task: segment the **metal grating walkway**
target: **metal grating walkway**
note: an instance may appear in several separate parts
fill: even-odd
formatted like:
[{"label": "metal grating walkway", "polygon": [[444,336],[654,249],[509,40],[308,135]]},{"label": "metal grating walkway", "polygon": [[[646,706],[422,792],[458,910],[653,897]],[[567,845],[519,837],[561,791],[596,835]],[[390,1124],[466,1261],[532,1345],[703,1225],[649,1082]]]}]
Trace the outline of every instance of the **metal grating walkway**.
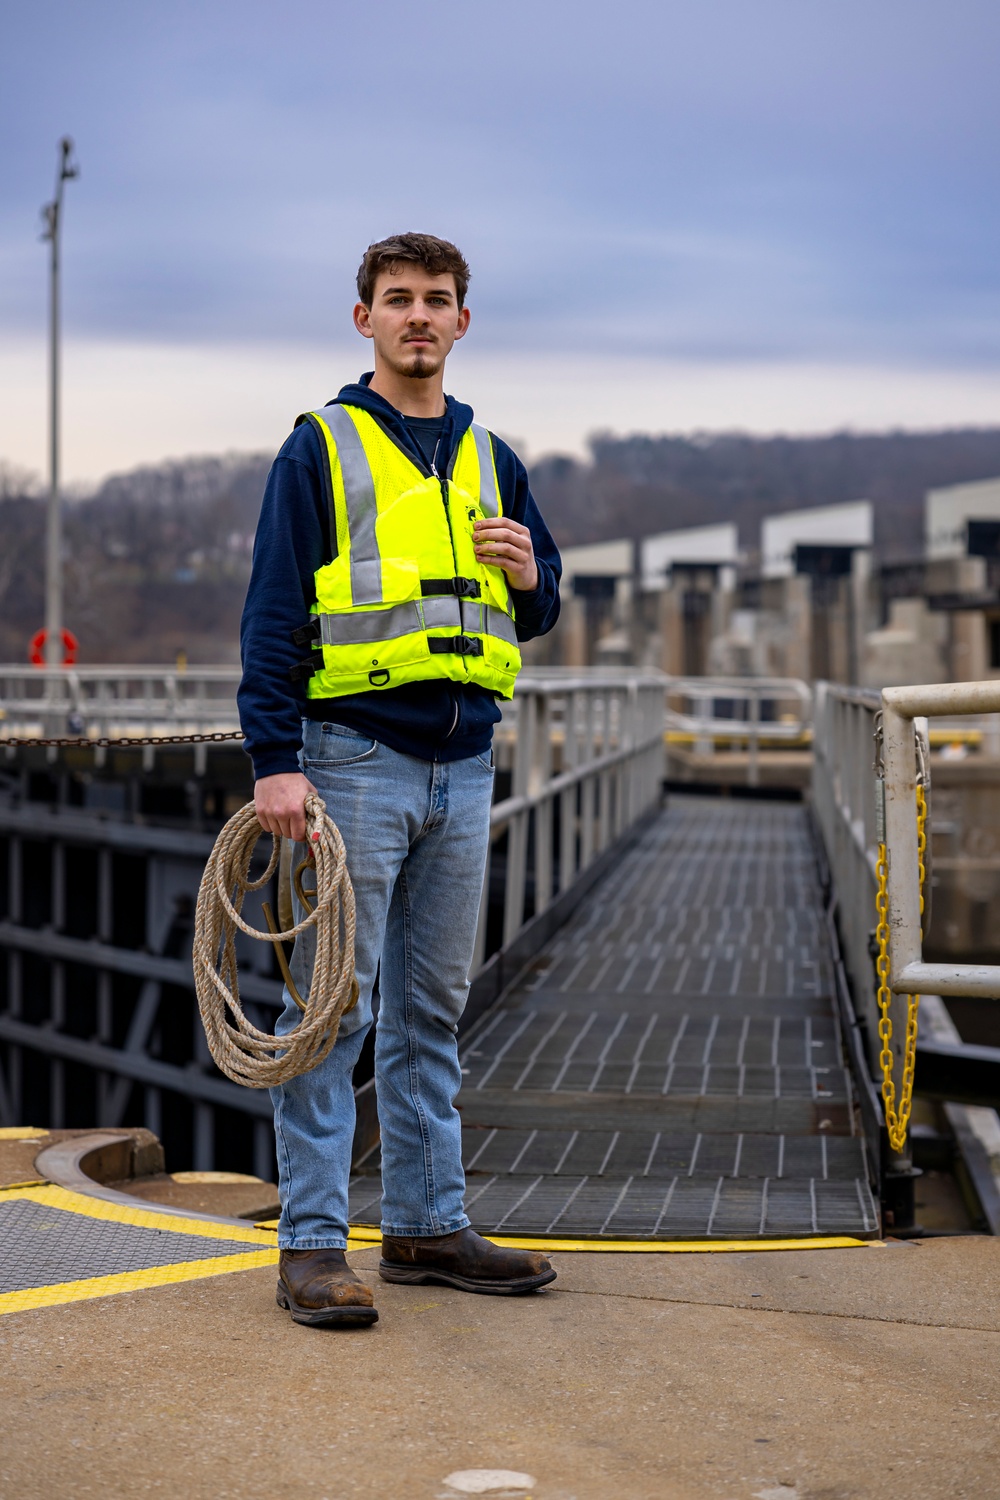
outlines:
[{"label": "metal grating walkway", "polygon": [[[461,1096],[469,1215],[481,1232],[676,1239],[876,1234],[878,1226],[832,999],[832,977],[817,872],[804,808],[787,804],[677,797],[532,963],[531,970],[465,1043]],[[351,1222],[378,1224],[378,1149],[360,1164],[351,1189]]]}]

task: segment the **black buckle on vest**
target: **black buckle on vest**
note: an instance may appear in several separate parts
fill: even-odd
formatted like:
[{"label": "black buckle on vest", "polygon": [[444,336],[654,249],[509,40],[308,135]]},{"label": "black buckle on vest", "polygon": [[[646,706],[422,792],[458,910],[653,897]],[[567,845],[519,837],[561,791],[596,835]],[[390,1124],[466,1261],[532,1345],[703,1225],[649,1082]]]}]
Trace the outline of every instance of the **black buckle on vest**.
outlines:
[{"label": "black buckle on vest", "polygon": [[320,618],[313,618],[307,625],[298,628],[291,633],[291,638],[294,644],[301,647],[309,645],[313,642],[321,640],[322,631]]},{"label": "black buckle on vest", "polygon": [[446,594],[462,599],[477,599],[481,597],[480,580],[458,576],[453,578],[435,579],[425,579],[421,581],[421,592],[424,597]]},{"label": "black buckle on vest", "polygon": [[311,657],[297,663],[288,669],[288,675],[291,681],[296,682],[306,680],[322,669],[323,663],[322,653],[314,653]]},{"label": "black buckle on vest", "polygon": [[464,635],[460,635],[455,637],[447,638],[430,637],[428,641],[429,650],[434,654],[458,654],[472,656],[483,656],[483,640]]}]

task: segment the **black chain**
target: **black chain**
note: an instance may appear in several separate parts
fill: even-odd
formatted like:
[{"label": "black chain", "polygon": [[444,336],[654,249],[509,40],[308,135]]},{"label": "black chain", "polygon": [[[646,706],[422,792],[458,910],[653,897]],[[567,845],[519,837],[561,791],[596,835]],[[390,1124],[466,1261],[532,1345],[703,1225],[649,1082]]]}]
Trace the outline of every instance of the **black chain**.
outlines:
[{"label": "black chain", "polygon": [[95,739],[84,737],[43,738],[39,737],[0,737],[0,747],[40,748],[45,747],[74,748],[134,748],[150,746],[220,743],[245,739],[242,731],[233,731],[175,736],[120,737],[119,738],[101,737]]}]

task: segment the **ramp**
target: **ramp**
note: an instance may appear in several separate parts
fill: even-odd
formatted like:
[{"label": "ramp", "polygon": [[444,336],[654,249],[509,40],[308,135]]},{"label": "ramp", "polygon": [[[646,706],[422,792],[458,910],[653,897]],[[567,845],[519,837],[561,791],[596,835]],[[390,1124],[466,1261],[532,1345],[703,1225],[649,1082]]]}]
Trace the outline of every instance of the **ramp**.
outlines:
[{"label": "ramp", "polygon": [[[464,1045],[461,1109],[470,1219],[482,1233],[620,1239],[760,1239],[819,1236],[873,1237],[879,1227],[832,996],[832,976],[818,875],[805,811],[799,804],[678,796],[653,822]],[[360,1163],[351,1188],[351,1223],[379,1223],[378,1148]]]}]

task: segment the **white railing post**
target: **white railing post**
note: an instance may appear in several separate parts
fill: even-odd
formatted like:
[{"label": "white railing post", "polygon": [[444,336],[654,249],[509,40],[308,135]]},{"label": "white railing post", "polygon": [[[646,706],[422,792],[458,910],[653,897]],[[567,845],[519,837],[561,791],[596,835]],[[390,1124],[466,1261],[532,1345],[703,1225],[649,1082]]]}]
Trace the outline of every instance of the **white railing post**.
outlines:
[{"label": "white railing post", "polygon": [[[553,892],[553,803],[550,797],[542,797],[536,803],[534,817],[535,889],[535,914],[541,913],[550,904]],[[537,697],[535,728],[535,743],[529,792],[533,798],[538,797],[552,778],[552,748],[551,697],[544,693]]]},{"label": "white railing post", "polygon": [[504,946],[511,941],[523,923],[527,860],[529,810],[526,799],[531,790],[532,766],[536,748],[535,728],[537,708],[537,695],[529,688],[517,697],[517,734],[512,782],[512,797],[525,803],[510,819],[508,828],[503,937]]},{"label": "white railing post", "polygon": [[759,690],[755,690],[751,694],[749,702],[750,722],[750,730],[748,752],[748,785],[756,788],[759,784],[759,729],[761,705],[761,699]]}]

